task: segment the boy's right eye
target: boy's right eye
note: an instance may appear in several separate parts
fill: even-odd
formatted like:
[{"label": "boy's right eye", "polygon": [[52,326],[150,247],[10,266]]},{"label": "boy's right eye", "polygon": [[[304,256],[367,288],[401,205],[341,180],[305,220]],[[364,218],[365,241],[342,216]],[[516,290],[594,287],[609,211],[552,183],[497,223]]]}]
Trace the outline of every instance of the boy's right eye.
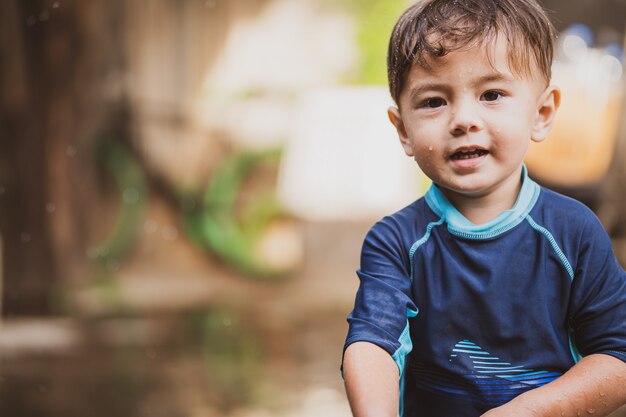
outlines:
[{"label": "boy's right eye", "polygon": [[434,97],[436,98],[429,98],[423,101],[422,103],[422,107],[429,108],[436,108],[444,106],[446,103],[444,99]]}]

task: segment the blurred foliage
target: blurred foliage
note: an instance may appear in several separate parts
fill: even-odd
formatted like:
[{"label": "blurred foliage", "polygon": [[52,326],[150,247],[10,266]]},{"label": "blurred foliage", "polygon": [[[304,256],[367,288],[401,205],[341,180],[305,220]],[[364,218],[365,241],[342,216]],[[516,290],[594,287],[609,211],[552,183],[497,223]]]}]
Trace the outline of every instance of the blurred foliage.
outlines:
[{"label": "blurred foliage", "polygon": [[274,220],[281,217],[283,213],[272,190],[258,196],[238,213],[236,206],[241,187],[246,179],[264,164],[277,165],[280,157],[280,150],[267,151],[251,152],[245,151],[237,154],[223,161],[214,173],[201,202],[195,209],[185,215],[185,230],[195,243],[211,251],[227,262],[250,276],[264,278],[276,278],[279,274],[274,271],[255,255],[255,243],[267,226]]},{"label": "blurred foliage", "polygon": [[[267,165],[276,169],[280,158],[280,150],[253,152],[241,152],[223,161],[213,174],[206,190],[202,196],[196,196],[181,192],[177,193],[182,213],[185,232],[196,244],[208,250],[227,263],[252,277],[275,278],[281,273],[273,270],[255,255],[255,244],[270,223],[284,214],[275,197],[273,188],[260,187],[253,200],[238,208],[241,188],[245,181],[260,168]],[[120,194],[121,207],[117,222],[109,235],[101,245],[90,250],[89,256],[97,262],[97,284],[107,305],[117,305],[118,294],[114,284],[106,282],[135,245],[137,241],[148,202],[148,188],[142,167],[127,147],[114,140],[106,138],[99,141],[96,151],[96,158],[114,178]]]},{"label": "blurred foliage", "polygon": [[137,242],[143,218],[147,209],[148,189],[142,167],[127,147],[119,142],[104,137],[98,143],[96,149],[96,158],[114,178],[120,194],[121,207],[118,219],[112,231],[102,244],[91,252],[91,257],[97,260],[103,271],[109,271],[117,269],[119,262],[125,258]]},{"label": "blurred foliage", "polygon": [[237,314],[231,311],[218,309],[209,311],[198,311],[189,313],[188,326],[189,333],[193,340],[202,346],[210,380],[219,394],[222,408],[229,408],[234,406],[248,403],[252,398],[254,389],[257,384],[256,374],[260,371],[260,366],[263,360],[261,340],[245,327]]},{"label": "blurred foliage", "polygon": [[338,3],[344,6],[355,18],[357,29],[357,42],[361,55],[360,70],[355,82],[363,84],[387,85],[386,59],[388,42],[395,23],[407,6],[408,2],[404,0],[342,0]]}]

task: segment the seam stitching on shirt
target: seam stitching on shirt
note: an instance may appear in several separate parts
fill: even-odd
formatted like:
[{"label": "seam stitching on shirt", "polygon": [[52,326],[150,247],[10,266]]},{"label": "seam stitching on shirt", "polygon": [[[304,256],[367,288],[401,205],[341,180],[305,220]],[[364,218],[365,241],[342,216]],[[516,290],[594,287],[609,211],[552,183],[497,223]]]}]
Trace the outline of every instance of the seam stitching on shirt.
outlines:
[{"label": "seam stitching on shirt", "polygon": [[429,239],[432,229],[436,226],[443,224],[445,218],[440,218],[438,221],[429,223],[423,236],[414,243],[410,249],[409,253],[410,265],[411,269],[410,270],[410,278],[413,282],[413,264],[414,266],[413,259],[414,255],[417,249]]},{"label": "seam stitching on shirt", "polygon": [[540,225],[536,223],[532,217],[529,214],[526,218],[532,228],[536,230],[544,236],[549,242],[552,248],[563,265],[572,281],[574,277],[574,273],[572,267],[564,253],[561,249],[553,236],[547,229]]}]

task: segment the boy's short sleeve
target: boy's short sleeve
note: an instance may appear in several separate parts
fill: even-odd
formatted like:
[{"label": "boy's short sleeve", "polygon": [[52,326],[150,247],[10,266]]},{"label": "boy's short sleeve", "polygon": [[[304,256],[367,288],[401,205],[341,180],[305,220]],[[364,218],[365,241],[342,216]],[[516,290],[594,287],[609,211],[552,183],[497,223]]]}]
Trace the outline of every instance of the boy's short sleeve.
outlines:
[{"label": "boy's short sleeve", "polygon": [[411,297],[411,278],[409,254],[403,244],[399,231],[393,221],[387,218],[374,226],[367,235],[362,248],[360,268],[357,272],[360,282],[354,308],[348,318],[349,328],[344,350],[352,343],[362,341],[373,343],[387,351],[401,368],[405,357],[412,348],[408,328],[408,318],[417,315],[417,309]]},{"label": "boy's short sleeve", "polygon": [[572,284],[570,324],[574,343],[580,354],[584,356],[596,353],[608,354],[626,362],[626,274],[616,259],[612,249],[611,242],[600,223],[594,215],[586,224],[583,233],[582,241],[579,245],[578,258]]}]

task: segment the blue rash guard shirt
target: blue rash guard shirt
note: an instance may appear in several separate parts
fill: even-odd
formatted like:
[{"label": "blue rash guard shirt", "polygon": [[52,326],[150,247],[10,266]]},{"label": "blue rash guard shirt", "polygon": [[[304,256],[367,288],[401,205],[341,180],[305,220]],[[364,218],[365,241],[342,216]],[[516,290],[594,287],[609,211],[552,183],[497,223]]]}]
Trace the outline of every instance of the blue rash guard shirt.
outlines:
[{"label": "blue rash guard shirt", "polygon": [[581,356],[597,353],[607,354],[626,361],[626,274],[615,258],[609,238],[594,214],[581,203],[541,187],[529,178],[524,167],[522,188],[514,207],[484,225],[474,225],[454,208],[434,184],[424,197],[374,225],[365,238],[358,273],[360,281],[354,309],[348,317],[349,329],[344,348],[357,341],[371,342],[385,349],[397,363],[401,376],[400,415],[413,417],[478,416],[526,391],[553,381],[574,365]]}]

